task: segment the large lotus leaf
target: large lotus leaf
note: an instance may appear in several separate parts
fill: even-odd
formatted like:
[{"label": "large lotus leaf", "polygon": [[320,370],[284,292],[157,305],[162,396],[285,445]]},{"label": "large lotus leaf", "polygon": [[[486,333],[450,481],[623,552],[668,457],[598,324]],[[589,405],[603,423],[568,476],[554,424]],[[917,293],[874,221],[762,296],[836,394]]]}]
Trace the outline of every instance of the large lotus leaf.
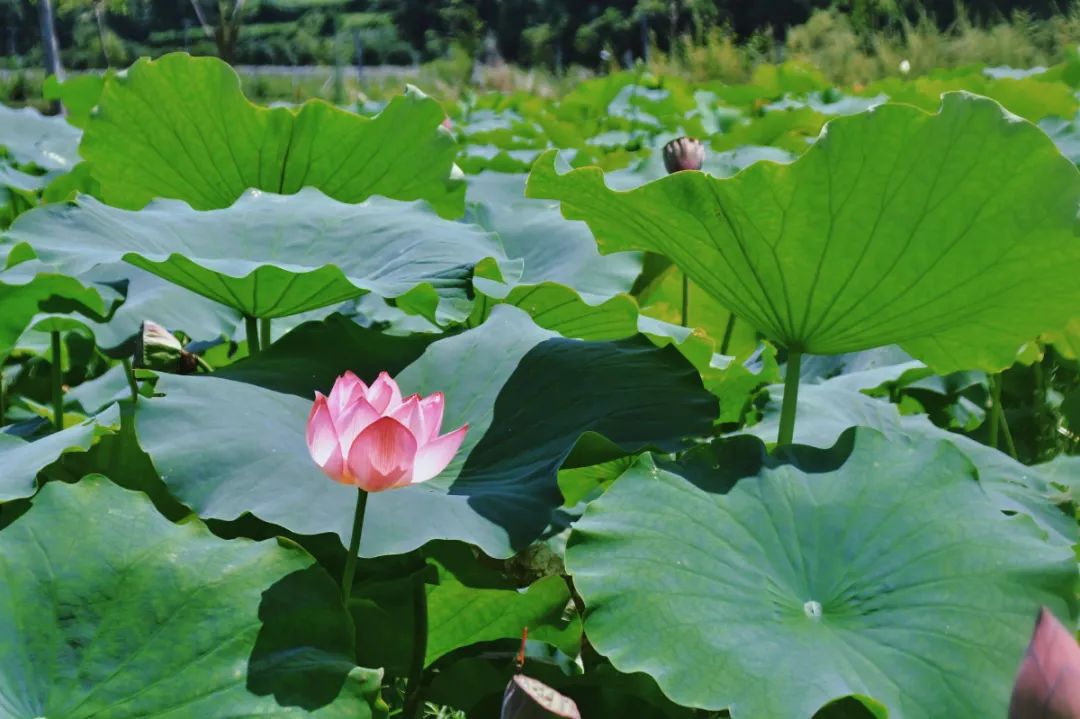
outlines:
[{"label": "large lotus leaf", "polygon": [[120,488],[97,476],[72,485],[51,481],[38,494],[31,509],[0,533],[0,698],[6,716],[86,718],[290,716],[369,718],[386,714],[374,708],[382,672],[356,667],[352,626],[333,580],[302,550],[269,542],[225,541],[213,536],[200,522],[175,525],[163,518],[143,495]]},{"label": "large lotus leaf", "polygon": [[79,130],[68,125],[62,117],[43,116],[33,108],[12,109],[0,104],[0,148],[6,149],[6,154],[20,164],[31,164],[46,170],[70,170],[78,161]]},{"label": "large lotus leaf", "polygon": [[444,217],[460,216],[465,186],[449,177],[457,146],[440,125],[445,115],[438,103],[414,89],[395,99],[375,118],[366,118],[314,99],[297,108],[260,108],[244,98],[236,72],[219,59],[173,53],[155,60],[140,59],[124,73],[107,78],[97,107],[86,126],[79,152],[90,162],[104,200],[117,206],[138,210],[156,196],[183,200],[200,210],[228,207],[248,188],[289,195],[309,185],[342,202],[358,202],[376,194],[400,200],[428,200]]},{"label": "large lotus leaf", "polygon": [[70,406],[74,411],[78,411],[87,416],[95,414],[117,400],[130,397],[130,389],[127,370],[120,362],[112,367],[102,374],[92,379],[81,383],[64,393],[65,408]]},{"label": "large lotus leaf", "polygon": [[[73,319],[63,315],[39,314],[26,324],[34,331],[48,331],[50,325],[80,331],[83,335],[93,336],[95,343],[112,357],[130,356],[134,350],[134,342],[144,320],[150,319],[172,331],[181,331],[194,341],[209,342],[234,335],[243,324],[242,314],[235,309],[193,293],[154,274],[125,263],[99,265],[76,279],[103,292],[116,291],[123,300],[107,317]],[[297,315],[285,320],[292,321],[306,315]],[[20,349],[27,337],[25,333],[19,343]]]},{"label": "large lotus leaf", "polygon": [[830,122],[820,141],[790,165],[759,163],[730,179],[716,179],[694,172],[678,173],[625,194],[606,189],[601,172],[588,169],[557,175],[552,155],[538,161],[529,180],[528,195],[561,200],[565,216],[588,221],[603,251],[642,249],[664,253],[723,304],[765,334],[792,349],[815,354],[835,354],[895,343],[939,372],[973,368],[1000,369],[1012,363],[1018,347],[1041,332],[1061,327],[1080,308],[1080,246],[1072,232],[1080,191],[1080,173],[1038,129],[1007,114],[993,101],[962,94],[945,95],[940,112],[932,115],[907,106],[890,105]]},{"label": "large lotus leaf", "polygon": [[[584,433],[600,434],[625,453],[648,445],[673,450],[683,437],[707,432],[717,409],[693,368],[672,348],[659,349],[640,339],[602,344],[567,340],[534,326],[522,311],[502,306],[479,328],[437,341],[396,377],[404,393],[446,393],[445,430],[469,423],[470,428],[460,453],[440,477],[423,484],[371,496],[360,553],[368,557],[406,552],[434,539],[458,539],[475,544],[491,556],[507,556],[539,536],[562,501],[556,483],[556,472]],[[163,376],[156,386],[166,397],[139,403],[138,436],[173,495],[204,517],[231,520],[247,513],[305,536],[333,532],[348,544],[356,490],[327,479],[310,460],[303,435],[312,400],[210,376]],[[329,380],[321,376],[309,387],[328,391]]]},{"label": "large lotus leaf", "polygon": [[866,85],[859,93],[866,95],[886,94],[894,102],[909,104],[931,111],[936,107],[942,94],[953,91],[968,91],[994,99],[1010,111],[1033,122],[1052,116],[1072,118],[1076,114],[1078,107],[1076,93],[1065,83],[1049,82],[1042,78],[993,78],[978,69],[962,69],[958,71],[940,70],[929,76],[910,78],[890,77]]},{"label": "large lotus leaf", "polygon": [[[1070,540],[1077,538],[1077,524],[1054,504],[1056,492],[1038,468],[1026,466],[1001,452],[963,436],[937,427],[924,415],[900,416],[897,406],[846,387],[848,377],[842,376],[819,384],[806,384],[801,387],[797,403],[797,418],[794,439],[795,443],[822,448],[832,447],[847,428],[858,426],[871,428],[891,437],[918,439],[931,442],[948,441],[962,451],[976,467],[981,484],[1003,511],[1026,513],[1048,531]],[[762,408],[763,420],[744,431],[768,442],[774,441],[777,433],[783,388],[781,384],[768,387],[767,401]]]},{"label": "large lotus leaf", "polygon": [[[503,284],[477,278],[474,282],[480,294],[469,322],[476,325],[500,304],[512,305],[527,312],[536,324],[570,338],[601,341],[627,338],[640,333],[659,347],[673,345],[700,372],[705,388],[720,399],[721,413],[718,422],[734,422],[739,420],[756,390],[772,381],[770,375],[752,371],[717,353],[717,342],[701,329],[691,329],[638,314],[638,306],[629,295],[617,295],[598,305],[590,305],[570,288],[552,283],[508,288]],[[745,357],[755,348],[746,337],[744,324],[738,329],[729,351],[739,350]]]},{"label": "large lotus leaf", "polygon": [[[105,321],[110,310],[99,291],[85,286],[79,280],[61,274],[25,272],[23,266],[0,272],[0,363],[14,348],[17,341],[38,314],[49,311],[66,312],[77,310],[86,316]],[[116,293],[104,292],[111,298]]]},{"label": "large lotus leaf", "polygon": [[191,339],[197,341],[210,341],[225,336],[231,336],[242,323],[242,316],[236,309],[194,294],[187,290],[154,274],[125,263],[100,265],[79,278],[86,283],[106,284],[116,288],[124,294],[124,301],[105,322],[85,321],[86,326],[94,333],[96,342],[101,348],[128,353],[130,342],[138,333],[144,320],[152,320],[172,331],[182,331]]},{"label": "large lotus leaf", "polygon": [[1069,542],[1043,534],[1026,516],[1005,517],[975,481],[975,471],[964,455],[945,442],[910,442],[859,429],[829,451],[795,448],[791,463],[765,457],[761,443],[747,438],[729,440],[727,456],[694,468],[658,468],[645,457],[586,510],[568,544],[566,564],[587,606],[586,633],[593,646],[620,670],[648,672],[670,698],[682,705],[730,710],[732,716],[810,718],[821,706],[844,696],[856,696],[877,717],[1003,716],[1015,670],[1023,654],[1035,611],[1044,604],[1062,616],[1076,616],[1077,564]]},{"label": "large lotus leaf", "polygon": [[470,324],[480,324],[497,304],[511,305],[526,311],[538,325],[570,338],[600,341],[625,338],[637,333],[638,317],[638,304],[627,294],[616,295],[596,305],[591,305],[572,289],[560,284],[547,282],[535,285],[511,286],[477,277],[473,282],[481,296],[474,306]]},{"label": "large lotus leaf", "polygon": [[1064,487],[1070,492],[1070,496],[1074,503],[1080,506],[1080,456],[1073,456],[1061,455],[1050,462],[1038,465],[1037,469],[1051,481]]},{"label": "large lotus leaf", "polygon": [[120,418],[118,409],[114,407],[100,415],[86,420],[76,425],[31,442],[6,434],[0,434],[0,502],[29,497],[37,490],[36,477],[43,469],[60,458],[63,453],[87,451],[99,438],[116,430],[119,426]]},{"label": "large lotus leaf", "polygon": [[503,256],[497,238],[473,226],[442,220],[422,204],[375,198],[353,205],[338,202],[311,188],[287,196],[250,191],[228,209],[199,212],[176,200],[158,200],[138,212],[113,208],[85,195],[72,203],[49,205],[22,215],[7,233],[9,240],[28,245],[43,262],[65,274],[80,275],[100,265],[125,261],[243,313],[262,318],[282,317],[330,305],[371,291],[383,297],[399,297],[427,284],[432,298],[421,307],[422,313],[439,322],[467,317],[472,270],[480,259]]},{"label": "large lotus leaf", "polygon": [[469,179],[467,218],[487,229],[500,233],[507,257],[524,260],[524,269],[517,283],[525,285],[554,282],[569,286],[593,304],[630,290],[641,268],[640,256],[635,253],[619,253],[605,257],[600,255],[588,229],[583,223],[568,223],[551,203],[524,198],[525,177],[485,173]]}]

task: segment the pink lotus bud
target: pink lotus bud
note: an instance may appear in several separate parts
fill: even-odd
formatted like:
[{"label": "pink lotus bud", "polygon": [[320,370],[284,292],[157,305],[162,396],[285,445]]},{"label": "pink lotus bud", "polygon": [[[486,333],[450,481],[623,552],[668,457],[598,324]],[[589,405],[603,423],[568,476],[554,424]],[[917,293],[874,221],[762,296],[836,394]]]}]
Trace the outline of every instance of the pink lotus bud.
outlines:
[{"label": "pink lotus bud", "polygon": [[144,368],[162,372],[181,374],[193,374],[199,366],[199,357],[185,350],[178,339],[166,329],[153,321],[146,320],[141,323],[141,330],[136,339],[136,347],[132,365],[137,368]]},{"label": "pink lotus bud", "polygon": [[1073,634],[1060,623],[1049,610],[1043,607],[1037,619],[1034,633],[1019,671],[1009,708],[1009,719],[1080,719],[1080,648]]},{"label": "pink lotus bud", "polygon": [[422,399],[417,394],[404,399],[395,381],[384,371],[369,387],[350,371],[338,378],[328,397],[318,392],[307,423],[307,445],[314,462],[332,479],[372,493],[424,482],[438,475],[450,462],[459,449],[468,428],[467,424],[445,435],[439,435],[444,409],[444,396],[439,392]]},{"label": "pink lotus bud", "polygon": [[667,143],[663,148],[663,158],[666,169],[669,174],[686,170],[701,170],[705,157],[705,151],[703,143],[695,138],[681,137]]}]

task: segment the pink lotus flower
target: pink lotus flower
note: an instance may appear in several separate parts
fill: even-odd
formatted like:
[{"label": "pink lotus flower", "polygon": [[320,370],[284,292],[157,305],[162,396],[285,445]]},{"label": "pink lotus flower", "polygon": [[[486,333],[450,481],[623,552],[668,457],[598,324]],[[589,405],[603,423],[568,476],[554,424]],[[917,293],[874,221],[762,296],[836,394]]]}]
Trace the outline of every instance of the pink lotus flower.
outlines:
[{"label": "pink lotus flower", "polygon": [[328,397],[318,392],[308,420],[306,438],[310,454],[318,466],[332,479],[372,493],[424,482],[438,475],[450,462],[459,449],[468,428],[467,424],[445,435],[439,435],[444,409],[444,395],[438,392],[422,399],[417,394],[404,399],[395,381],[384,371],[369,387],[352,372],[346,372],[335,383]]},{"label": "pink lotus flower", "polygon": [[1009,709],[1009,719],[1080,719],[1080,648],[1072,632],[1065,628],[1044,606],[1040,612],[1033,635],[1016,680]]}]

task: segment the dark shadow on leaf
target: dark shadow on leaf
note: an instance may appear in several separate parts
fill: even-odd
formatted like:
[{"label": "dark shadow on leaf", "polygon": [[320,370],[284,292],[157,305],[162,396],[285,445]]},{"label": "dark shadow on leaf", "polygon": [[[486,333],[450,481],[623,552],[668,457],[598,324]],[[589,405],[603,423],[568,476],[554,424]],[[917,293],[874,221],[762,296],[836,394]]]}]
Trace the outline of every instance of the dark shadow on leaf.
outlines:
[{"label": "dark shadow on leaf", "polygon": [[282,337],[257,356],[246,358],[215,372],[216,376],[310,399],[316,389],[327,393],[338,376],[350,369],[366,381],[371,381],[383,370],[395,375],[421,355],[426,348],[438,335],[395,336],[362,327],[350,319],[335,313],[323,320],[303,323]]},{"label": "dark shadow on leaf", "polygon": [[83,452],[67,452],[42,472],[42,477],[48,480],[58,480],[74,483],[91,474],[102,474],[121,487],[146,494],[159,512],[176,523],[190,514],[190,510],[172,496],[157,472],[150,457],[142,449],[138,442],[136,417],[129,402],[120,402],[121,425],[118,431],[104,436],[88,450]]},{"label": "dark shadow on leaf", "polygon": [[854,696],[847,696],[831,702],[815,713],[813,719],[875,719],[875,714],[858,698]]},{"label": "dark shadow on leaf", "polygon": [[[540,536],[549,525],[552,512],[562,504],[555,474],[576,446],[575,463],[583,466],[610,459],[612,446],[625,454],[648,448],[669,452],[686,445],[683,438],[707,434],[718,411],[717,400],[703,388],[700,376],[674,347],[659,348],[641,337],[613,342],[584,342],[556,337],[543,341],[526,353],[497,395],[489,428],[470,454],[449,493],[468,496],[472,509],[505,529],[515,547],[521,548]],[[578,446],[578,439],[587,431],[607,439]],[[600,446],[602,456],[591,458],[585,456],[591,446]]]},{"label": "dark shadow on leaf", "polygon": [[856,428],[850,428],[842,433],[832,448],[823,449],[802,445],[793,445],[777,448],[771,456],[764,443],[756,437],[749,435],[737,435],[717,440],[708,445],[698,446],[685,453],[676,462],[659,457],[655,461],[659,467],[680,475],[704,491],[717,494],[726,494],[742,479],[755,476],[765,467],[772,468],[789,465],[807,473],[822,473],[836,471],[847,461],[854,448]]},{"label": "dark shadow on leaf", "polygon": [[31,498],[19,499],[0,504],[0,530],[4,529],[28,511],[31,507]]},{"label": "dark shadow on leaf", "polygon": [[247,689],[258,696],[272,695],[282,707],[298,707],[311,711],[330,704],[338,697],[354,664],[351,658],[355,652],[351,623],[341,603],[336,585],[318,565],[286,575],[262,593],[258,616],[262,624],[249,660]]},{"label": "dark shadow on leaf", "polygon": [[731,490],[740,479],[756,475],[767,458],[766,446],[757,438],[750,435],[737,435],[732,437],[718,440],[708,445],[698,446],[684,454],[677,462],[657,457],[656,462],[659,467],[680,475],[704,491],[723,495]]},{"label": "dark shadow on leaf", "polygon": [[[825,449],[803,445],[792,445],[776,448],[768,464],[774,467],[788,464],[808,474],[834,472],[844,465],[854,449],[856,435],[860,430],[856,427],[848,427],[837,439],[833,446]],[[863,429],[862,432],[877,433],[872,430]]]}]

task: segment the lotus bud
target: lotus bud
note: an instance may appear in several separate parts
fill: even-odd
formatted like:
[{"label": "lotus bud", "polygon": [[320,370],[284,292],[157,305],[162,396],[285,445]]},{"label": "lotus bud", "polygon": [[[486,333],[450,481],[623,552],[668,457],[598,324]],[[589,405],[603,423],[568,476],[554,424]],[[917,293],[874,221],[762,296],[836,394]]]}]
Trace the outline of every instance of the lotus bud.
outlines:
[{"label": "lotus bud", "polygon": [[199,366],[199,359],[192,353],[185,351],[180,341],[164,327],[152,321],[144,321],[137,339],[133,366],[161,372],[180,374],[193,374]]},{"label": "lotus bud", "polygon": [[666,144],[663,149],[663,157],[665,166],[669,174],[687,170],[701,170],[705,157],[705,151],[703,143],[695,138],[685,137],[680,137]]},{"label": "lotus bud", "polygon": [[310,455],[323,472],[333,480],[357,487],[367,492],[376,492],[417,484],[432,479],[445,469],[460,448],[468,428],[467,424],[447,434],[439,435],[444,409],[444,395],[438,392],[424,398],[414,395],[403,399],[398,384],[384,372],[369,386],[350,371],[338,378],[328,396],[317,393],[307,424],[306,440]]},{"label": "lotus bud", "polygon": [[1031,640],[1017,676],[1009,708],[1008,719],[1077,719],[1080,715],[1080,648],[1072,632],[1060,623],[1045,606],[1040,611]]},{"label": "lotus bud", "polygon": [[504,693],[500,719],[581,719],[578,707],[574,701],[541,682],[522,674],[516,674],[509,682]]}]

